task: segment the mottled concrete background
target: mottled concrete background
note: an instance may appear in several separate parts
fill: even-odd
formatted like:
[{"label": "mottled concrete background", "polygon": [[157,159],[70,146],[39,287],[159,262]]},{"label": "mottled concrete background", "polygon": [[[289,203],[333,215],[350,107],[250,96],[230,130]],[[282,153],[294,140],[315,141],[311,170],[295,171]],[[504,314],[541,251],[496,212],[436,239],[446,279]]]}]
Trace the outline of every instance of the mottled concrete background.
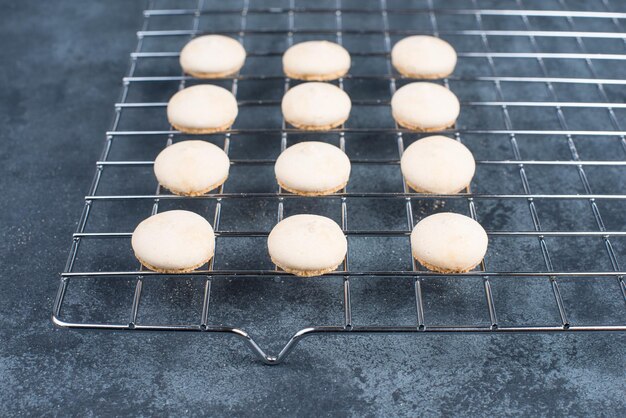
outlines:
[{"label": "mottled concrete background", "polygon": [[[230,337],[193,334],[158,334],[81,332],[53,329],[49,317],[70,242],[94,168],[128,62],[128,52],[134,47],[144,5],[142,1],[3,1],[0,17],[0,220],[0,284],[0,415],[149,416],[167,415],[264,416],[367,416],[414,415],[491,416],[626,416],[626,337],[622,334],[390,336],[321,336],[304,340],[281,367],[263,367],[241,342]],[[214,320],[245,324],[272,353],[286,341],[271,342],[274,335],[286,337],[309,322],[341,322],[340,281],[330,278],[324,282],[304,281],[285,294],[281,281],[216,282]],[[411,323],[410,281],[354,280],[355,322]],[[429,318],[465,322],[486,321],[481,299],[481,281],[462,284],[451,280],[427,285]],[[494,289],[503,321],[555,319],[551,294],[536,281],[522,281]],[[562,284],[572,319],[586,321],[591,310],[624,324],[624,305],[617,292],[607,297],[592,283]],[[177,301],[195,300],[197,284],[190,280],[164,300],[157,295],[168,294],[169,284],[145,286],[146,321],[152,304],[166,305],[173,316],[185,315]],[[579,228],[588,215],[564,217],[559,207],[544,207],[544,217],[566,225],[546,225],[546,229]],[[582,158],[611,158],[611,139],[601,139],[595,146],[581,140]],[[479,215],[496,227],[505,228],[513,207],[485,207]],[[407,260],[393,255],[392,245],[382,252],[373,252],[355,262],[389,258],[402,267]],[[521,253],[508,254],[505,245],[491,255],[497,261],[532,262]],[[610,229],[624,228],[623,207],[615,209]],[[565,263],[569,248],[552,242],[557,262]],[[355,207],[355,223],[381,208]],[[537,143],[520,141],[529,158],[536,158]],[[507,311],[507,298],[520,302],[523,309]],[[255,315],[270,316],[272,324],[255,324]],[[590,255],[578,263],[606,263]],[[532,181],[550,187],[538,171]],[[106,296],[108,283],[92,285]],[[91,226],[106,225],[107,218],[96,218]],[[119,301],[120,312],[127,314],[128,301]],[[520,117],[520,123],[535,121],[532,116]],[[379,228],[394,221],[382,219]],[[600,298],[594,302],[585,302],[589,296]],[[100,301],[93,299],[94,315]],[[274,314],[277,303],[285,308]],[[558,177],[567,186],[570,179]],[[490,149],[499,152],[495,141]]]}]

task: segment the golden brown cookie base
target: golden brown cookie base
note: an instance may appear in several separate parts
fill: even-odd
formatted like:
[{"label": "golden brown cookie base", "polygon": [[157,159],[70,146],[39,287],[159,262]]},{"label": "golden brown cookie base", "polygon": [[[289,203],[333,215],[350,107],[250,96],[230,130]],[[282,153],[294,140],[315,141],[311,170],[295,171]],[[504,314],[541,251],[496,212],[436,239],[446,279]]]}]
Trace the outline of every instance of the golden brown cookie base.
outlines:
[{"label": "golden brown cookie base", "polygon": [[202,79],[214,79],[223,78],[235,75],[241,69],[239,68],[230,70],[219,73],[212,73],[196,72],[188,71],[184,70],[185,73],[195,78]]},{"label": "golden brown cookie base", "polygon": [[181,196],[200,196],[205,194],[219,187],[220,186],[227,180],[228,176],[226,176],[219,182],[213,185],[208,188],[201,191],[194,191],[188,192],[184,191],[180,191],[172,189],[162,184],[160,185],[170,191],[174,194]]},{"label": "golden brown cookie base", "polygon": [[327,273],[334,271],[341,265],[341,263],[331,268],[324,269],[318,270],[300,270],[289,268],[284,267],[280,265],[272,258],[272,262],[284,271],[291,274],[301,277],[309,277],[320,276]]},{"label": "golden brown cookie base", "polygon": [[347,184],[347,182],[337,187],[328,190],[322,191],[302,191],[290,188],[284,185],[284,184],[277,180],[277,182],[281,188],[291,193],[303,196],[321,196],[335,193],[336,192],[345,188]]},{"label": "golden brown cookie base", "polygon": [[441,73],[435,74],[423,74],[411,73],[403,70],[397,67],[394,67],[402,76],[413,79],[426,80],[433,80],[446,78],[452,74],[452,72]]},{"label": "golden brown cookie base", "polygon": [[447,274],[460,273],[465,273],[470,271],[477,267],[480,263],[480,262],[468,268],[462,269],[445,269],[425,262],[414,256],[414,258],[423,266],[429,270],[435,272]]},{"label": "golden brown cookie base", "polygon": [[442,193],[430,191],[418,188],[413,185],[405,178],[404,180],[408,187],[417,193],[430,194],[454,194],[459,193],[469,187],[469,184],[464,186],[460,189],[454,192],[448,193]]},{"label": "golden brown cookie base", "polygon": [[449,128],[453,128],[455,124],[453,121],[451,124],[438,127],[429,127],[427,128],[407,123],[399,119],[394,116],[394,119],[401,127],[415,131],[422,132],[435,132],[445,130]]},{"label": "golden brown cookie base", "polygon": [[343,119],[343,120],[335,122],[332,124],[321,126],[315,126],[298,124],[291,121],[287,120],[286,121],[293,126],[298,129],[306,130],[311,131],[325,131],[333,129],[342,125],[343,125],[348,118]]},{"label": "golden brown cookie base", "polygon": [[175,124],[170,121],[170,124],[177,130],[184,133],[193,134],[208,134],[221,132],[229,130],[234,122],[234,120],[223,126],[215,128],[191,128],[185,127]]},{"label": "golden brown cookie base", "polygon": [[143,266],[147,268],[152,271],[160,273],[174,274],[187,273],[191,272],[197,269],[208,262],[213,256],[213,255],[203,262],[188,268],[180,269],[164,269],[156,267],[147,263],[142,260],[135,254],[135,256]]},{"label": "golden brown cookie base", "polygon": [[349,69],[346,70],[329,74],[300,74],[289,72],[284,70],[285,75],[289,78],[298,80],[311,81],[329,81],[338,79],[344,76],[348,73]]}]

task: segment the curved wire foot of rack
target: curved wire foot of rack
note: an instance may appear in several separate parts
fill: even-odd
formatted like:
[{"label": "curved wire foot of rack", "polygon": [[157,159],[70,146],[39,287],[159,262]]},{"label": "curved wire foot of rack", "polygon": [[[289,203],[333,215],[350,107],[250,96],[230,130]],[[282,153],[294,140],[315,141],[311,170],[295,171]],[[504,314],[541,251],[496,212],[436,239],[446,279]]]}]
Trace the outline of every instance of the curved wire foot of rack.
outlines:
[{"label": "curved wire foot of rack", "polygon": [[503,327],[492,324],[480,327],[474,326],[428,326],[423,325],[398,327],[394,326],[319,326],[303,328],[296,332],[276,355],[270,355],[262,348],[249,333],[242,329],[234,327],[201,325],[195,326],[180,326],[172,325],[162,326],[130,324],[124,325],[81,324],[63,321],[54,313],[51,319],[55,326],[62,328],[73,328],[115,330],[158,331],[194,331],[208,333],[216,333],[233,335],[244,341],[252,351],[264,364],[271,365],[281,364],[297,345],[302,340],[307,337],[320,334],[388,334],[449,333],[491,333],[498,334],[507,333],[534,332],[549,333],[553,332],[618,331],[626,331],[626,325],[595,325],[573,326],[569,324],[560,324],[552,326],[531,326]]}]

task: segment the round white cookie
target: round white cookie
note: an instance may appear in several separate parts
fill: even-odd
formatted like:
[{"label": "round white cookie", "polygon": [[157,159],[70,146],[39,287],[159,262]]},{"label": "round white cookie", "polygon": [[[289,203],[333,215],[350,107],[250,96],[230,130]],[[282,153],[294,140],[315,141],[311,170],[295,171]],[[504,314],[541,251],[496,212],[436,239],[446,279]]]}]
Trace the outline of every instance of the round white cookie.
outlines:
[{"label": "round white cookie", "polygon": [[246,56],[246,52],[242,45],[236,40],[227,36],[217,35],[208,35],[195,38],[186,44],[181,51],[179,61],[184,72],[198,78],[205,78],[205,79],[225,77],[236,73],[241,69],[244,64]]},{"label": "round white cookie", "polygon": [[351,63],[350,55],[346,49],[340,45],[329,41],[307,41],[292,46],[283,54],[283,71],[288,77],[301,80],[309,80],[324,81],[337,79],[345,75],[349,70]]},{"label": "round white cookie", "polygon": [[348,119],[351,108],[351,101],[348,95],[340,88],[332,84],[320,82],[307,82],[289,89],[283,97],[281,107],[284,119],[296,128],[307,130],[328,130],[341,125]]},{"label": "round white cookie", "polygon": [[206,219],[195,213],[182,210],[173,210],[154,215],[144,220],[138,225],[133,233],[131,242],[136,258],[147,268],[154,271],[165,273],[183,273],[195,270],[210,260],[214,256],[215,240],[213,228]]},{"label": "round white cookie", "polygon": [[457,55],[453,47],[447,42],[439,38],[430,36],[418,35],[404,38],[395,44],[391,53],[392,64],[397,71],[403,75],[408,77],[422,79],[431,79],[444,78],[450,75],[454,70],[457,60]]},{"label": "round white cookie", "polygon": [[401,159],[401,170],[407,185],[417,192],[440,194],[452,194],[460,192],[470,184],[475,172],[475,161],[471,152],[460,142],[444,136],[436,136],[424,137],[410,145],[404,152]]},{"label": "round white cookie", "polygon": [[225,182],[228,176],[230,164],[227,154],[219,147],[208,142],[196,140],[188,140],[171,145],[160,152],[154,163],[154,171],[158,181],[164,187],[176,194],[192,196],[202,195],[216,188]]},{"label": "round white cookie", "polygon": [[333,271],[342,263],[347,252],[347,240],[338,224],[326,217],[315,215],[294,215],[279,222],[272,230],[268,238],[268,248],[271,259],[279,267],[285,271],[294,275],[308,277],[321,275]]},{"label": "round white cookie", "polygon": [[204,84],[186,88],[176,93],[170,100],[167,106],[167,115],[169,123],[179,131],[192,134],[204,134],[227,130],[234,122],[238,113],[237,101],[231,92],[219,86]]},{"label": "round white cookie", "polygon": [[419,131],[436,131],[445,129],[454,125],[460,111],[460,103],[456,96],[446,87],[431,82],[414,82],[406,85],[397,90],[391,99],[392,114],[397,123],[403,127]]},{"label": "round white cookie", "polygon": [[346,186],[350,175],[351,165],[348,157],[340,148],[324,142],[310,141],[296,144],[286,149],[278,158],[275,164],[275,175],[280,186],[284,189],[296,194],[313,196],[330,194],[342,189]]},{"label": "round white cookie", "polygon": [[454,213],[438,213],[422,219],[413,229],[410,238],[413,256],[421,264],[429,270],[444,273],[458,273],[470,271],[478,265],[485,256],[488,244],[488,236],[480,224],[469,217]]}]

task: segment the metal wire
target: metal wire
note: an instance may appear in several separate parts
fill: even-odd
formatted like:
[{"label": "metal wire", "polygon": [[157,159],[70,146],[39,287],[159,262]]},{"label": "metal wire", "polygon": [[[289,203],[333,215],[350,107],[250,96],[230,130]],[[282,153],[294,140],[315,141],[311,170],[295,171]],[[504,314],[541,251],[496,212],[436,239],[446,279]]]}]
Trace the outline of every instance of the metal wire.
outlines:
[{"label": "metal wire", "polygon": [[[626,331],[626,324],[580,324],[571,322],[559,285],[559,279],[616,278],[618,286],[614,289],[626,303],[625,275],[611,239],[626,237],[625,230],[608,230],[602,215],[605,202],[625,202],[626,196],[621,190],[599,195],[591,189],[586,170],[590,167],[617,168],[626,166],[626,133],[615,110],[626,108],[623,102],[611,101],[607,86],[626,86],[626,79],[601,79],[595,65],[601,60],[626,60],[626,53],[590,53],[586,41],[590,39],[618,39],[626,46],[626,36],[620,25],[626,14],[611,11],[609,0],[603,0],[604,11],[570,11],[566,0],[558,0],[563,10],[526,10],[524,0],[516,0],[520,10],[480,9],[480,0],[471,0],[472,9],[439,9],[429,0],[426,8],[393,8],[384,0],[377,9],[344,8],[341,0],[335,0],[335,8],[296,7],[296,0],[290,0],[289,7],[254,8],[245,0],[241,9],[204,10],[204,0],[199,0],[195,9],[149,9],[144,11],[144,23],[138,33],[137,47],[130,54],[130,65],[119,100],[114,107],[114,119],[110,130],[106,133],[105,144],[75,233],[54,305],[52,320],[59,327],[86,329],[165,331],[195,331],[235,335],[244,340],[264,363],[273,364],[281,363],[301,339],[310,335],[330,333],[425,333],[471,332],[480,333],[525,332]],[[110,160],[116,142],[142,137],[164,140],[167,147],[181,134],[174,130],[120,130],[122,113],[139,109],[164,108],[165,102],[132,102],[128,100],[130,86],[175,81],[180,89],[193,78],[183,75],[136,76],[137,65],[148,59],[177,59],[179,51],[143,51],[145,39],[157,37],[191,37],[201,34],[200,19],[209,15],[239,16],[239,27],[211,32],[235,35],[243,43],[247,35],[268,34],[284,36],[288,46],[293,44],[295,35],[330,35],[341,45],[345,35],[376,34],[384,39],[382,51],[354,53],[353,56],[385,58],[386,73],[349,74],[336,82],[342,89],[346,80],[374,80],[386,82],[391,96],[404,78],[393,71],[390,58],[392,36],[422,33],[478,37],[483,50],[458,53],[461,58],[483,57],[488,64],[486,74],[471,76],[452,76],[442,81],[447,87],[451,81],[493,83],[497,99],[464,101],[461,108],[493,108],[502,113],[504,129],[450,129],[441,132],[462,141],[471,134],[508,136],[514,159],[478,160],[476,166],[502,166],[518,170],[521,193],[474,193],[470,188],[456,195],[427,195],[411,192],[403,180],[401,190],[355,192],[347,188],[333,195],[314,198],[336,200],[339,204],[342,229],[347,237],[407,237],[414,225],[413,201],[466,201],[470,217],[478,218],[476,201],[526,201],[532,229],[505,231],[489,230],[489,237],[533,238],[538,241],[544,269],[528,269],[522,265],[511,271],[491,271],[488,258],[478,269],[458,276],[482,278],[488,324],[429,324],[422,281],[445,275],[424,270],[412,259],[412,270],[356,270],[346,255],[342,269],[327,275],[343,278],[343,326],[316,325],[296,332],[276,355],[267,354],[248,333],[239,327],[215,325],[211,322],[211,292],[213,279],[237,277],[278,277],[288,275],[277,269],[231,269],[219,267],[213,258],[207,267],[183,276],[204,278],[202,303],[197,322],[182,324],[143,323],[139,318],[144,277],[165,278],[173,275],[141,270],[76,270],[76,260],[83,242],[111,239],[129,240],[132,232],[85,232],[95,202],[110,201],[126,203],[152,200],[151,213],[156,213],[162,201],[215,200],[213,224],[217,237],[244,238],[267,237],[266,230],[235,231],[222,228],[223,202],[268,199],[277,202],[276,221],[285,217],[285,202],[299,197],[284,191],[278,186],[276,192],[228,193],[222,185],[214,194],[194,197],[171,195],[157,187],[155,194],[126,194],[100,190],[104,172],[123,168],[150,167],[154,161]],[[354,324],[351,282],[352,277],[404,277],[413,279],[415,326],[377,326]],[[135,284],[128,322],[108,323],[86,320],[78,322],[63,319],[63,303],[70,283],[94,279],[135,279]],[[502,326],[498,320],[492,281],[508,277],[526,277],[549,282],[561,321],[549,326],[528,324]],[[611,269],[606,271],[556,271],[547,241],[549,237],[594,237],[602,241]],[[400,230],[370,229],[350,229],[348,202],[355,199],[403,200],[407,227]],[[536,203],[541,201],[587,202],[598,230],[575,230],[545,231]],[[352,165],[384,165],[399,168],[399,161],[405,146],[405,135],[410,133],[412,138],[425,136],[395,126],[366,128],[342,126],[327,133],[344,150],[350,134],[388,134],[394,137],[398,158],[351,158]],[[561,168],[570,167],[577,170],[583,193],[535,193],[527,173],[528,168],[534,166]],[[568,159],[523,160],[518,141],[519,136],[536,136],[547,142],[560,137],[566,139],[570,155]],[[618,137],[624,153],[621,159],[603,160],[581,159],[574,137]],[[320,134],[291,129],[282,118],[280,128],[234,128],[221,135],[224,141],[224,151],[228,153],[233,140],[248,142],[250,133],[257,137],[279,134],[281,151],[285,149],[293,133],[304,138]],[[599,109],[608,112],[612,130],[572,130],[563,108]],[[560,129],[517,129],[510,112],[517,107],[532,108],[555,113]],[[549,101],[507,101],[501,85],[508,82],[542,84],[550,94]],[[504,58],[522,58],[536,60],[541,73],[526,76],[500,76],[495,60]],[[547,69],[545,62],[554,58],[584,61],[591,77],[553,77]],[[575,84],[595,86],[602,101],[561,101],[554,85]],[[532,52],[493,52],[489,39],[502,36],[523,37],[530,42]],[[287,91],[292,82],[288,77],[262,73],[253,75],[239,74],[225,78],[236,97],[240,81],[282,80],[283,91]],[[301,29],[295,26],[296,16],[327,14],[334,16],[335,29]],[[420,14],[427,17],[432,27],[402,30],[392,27],[390,16]],[[191,15],[191,27],[172,30],[150,30],[150,19]],[[478,29],[441,30],[438,18],[445,15],[472,16]],[[286,18],[287,27],[282,29],[251,29],[246,22],[251,14]],[[524,24],[524,30],[487,30],[484,25],[484,17],[499,18],[518,16]],[[543,52],[537,38],[574,39],[578,51]],[[576,19],[605,19],[616,31],[596,32],[577,30]],[[533,27],[533,17],[564,18],[569,30],[541,30]],[[346,28],[344,18],[350,14],[381,18],[375,29],[364,22],[358,29]],[[232,159],[233,166],[266,166],[274,164],[275,159]],[[279,100],[240,100],[241,113],[254,106],[279,106]],[[352,100],[355,106],[389,106],[386,100]],[[250,52],[250,57],[280,57],[282,50]]]}]

